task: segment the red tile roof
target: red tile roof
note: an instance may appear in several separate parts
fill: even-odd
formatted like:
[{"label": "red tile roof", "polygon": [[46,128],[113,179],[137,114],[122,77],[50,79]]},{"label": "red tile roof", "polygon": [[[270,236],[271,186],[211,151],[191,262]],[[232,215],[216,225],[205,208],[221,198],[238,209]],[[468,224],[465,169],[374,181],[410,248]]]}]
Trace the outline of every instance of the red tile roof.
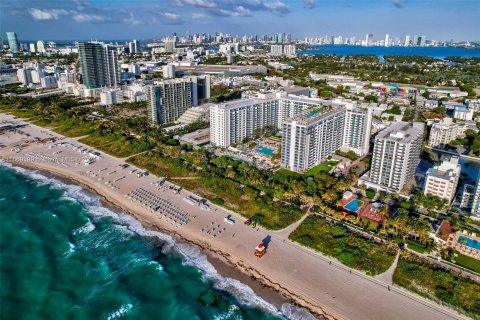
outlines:
[{"label": "red tile roof", "polygon": [[446,241],[448,240],[450,234],[452,233],[453,229],[453,228],[449,222],[450,221],[444,220],[443,220],[440,226],[437,231],[437,237],[438,237],[443,240]]}]

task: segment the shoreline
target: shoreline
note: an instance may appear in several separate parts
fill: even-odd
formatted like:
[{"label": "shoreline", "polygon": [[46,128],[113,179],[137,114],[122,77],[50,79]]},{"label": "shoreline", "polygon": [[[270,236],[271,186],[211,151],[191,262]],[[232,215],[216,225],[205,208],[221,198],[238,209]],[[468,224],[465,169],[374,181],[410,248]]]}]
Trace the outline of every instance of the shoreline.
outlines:
[{"label": "shoreline", "polygon": [[[157,226],[142,220],[132,212],[128,212],[128,209],[122,207],[110,201],[104,196],[98,193],[95,189],[88,185],[71,177],[66,176],[34,165],[30,165],[8,162],[13,166],[19,167],[24,169],[37,171],[44,176],[58,180],[68,185],[73,184],[79,186],[99,198],[102,205],[114,211],[118,211],[123,214],[132,216],[136,220],[146,229],[161,232],[174,238],[177,243],[185,243],[199,249],[207,258],[207,259],[221,276],[231,278],[237,280],[251,288],[255,294],[274,306],[280,311],[283,304],[286,303],[298,306],[293,299],[286,296],[281,292],[270,287],[250,274],[232,264],[224,255],[214,251],[197,243],[193,242],[166,229],[162,229]],[[299,306],[306,309],[318,319],[323,318],[323,315],[317,314],[305,307]],[[146,236],[136,233],[142,237]]]},{"label": "shoreline", "polygon": [[[78,153],[77,147],[92,149],[74,139],[62,136],[50,130],[29,123],[21,132],[7,132],[0,136],[4,148],[0,148],[0,158],[17,166],[49,172],[55,176],[64,178],[99,196],[103,204],[111,205],[127,215],[134,217],[146,232],[158,230],[164,234],[174,236],[178,243],[186,242],[200,248],[204,254],[210,253],[217,260],[210,258],[213,263],[224,263],[243,279],[250,278],[258,296],[265,296],[267,301],[276,300],[266,296],[273,292],[273,297],[282,297],[288,301],[293,301],[292,305],[304,308],[316,317],[330,319],[402,319],[406,317],[429,319],[463,319],[466,317],[450,309],[394,286],[391,288],[385,283],[358,271],[354,271],[319,253],[291,241],[283,234],[260,227],[253,229],[243,224],[245,217],[212,204],[208,211],[185,201],[190,196],[199,199],[199,196],[183,189],[174,193],[169,189],[163,189],[156,185],[160,178],[153,175],[141,176],[127,173],[131,170],[145,171],[132,165],[128,171],[119,167],[125,161],[101,152],[101,157],[88,166],[83,165],[83,155]],[[187,224],[178,224],[159,211],[150,209],[145,202],[138,202],[128,195],[135,190],[144,190],[152,201],[159,198],[167,201],[169,210],[179,210],[188,216]],[[253,255],[253,251],[260,241],[269,241],[268,252],[261,260]],[[41,143],[29,142],[24,133],[30,136],[61,139],[54,143]],[[223,220],[230,214],[236,222],[229,224]],[[268,294],[260,291],[262,287],[269,287]],[[2,118],[7,119],[12,117],[2,113]],[[166,182],[167,186],[176,187],[172,182]],[[70,161],[57,162],[59,157]],[[211,233],[218,225],[219,229]]]}]

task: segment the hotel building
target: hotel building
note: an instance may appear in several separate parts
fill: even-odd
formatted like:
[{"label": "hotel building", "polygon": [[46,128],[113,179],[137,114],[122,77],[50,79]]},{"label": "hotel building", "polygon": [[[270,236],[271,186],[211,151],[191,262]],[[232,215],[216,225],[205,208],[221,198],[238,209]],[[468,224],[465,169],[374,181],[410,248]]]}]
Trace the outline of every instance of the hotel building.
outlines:
[{"label": "hotel building", "polygon": [[283,123],[282,134],[282,166],[290,170],[300,172],[306,171],[310,168],[323,162],[327,157],[331,155],[342,146],[345,121],[345,107],[340,107],[325,111],[317,110],[313,111],[309,111],[288,120]]}]

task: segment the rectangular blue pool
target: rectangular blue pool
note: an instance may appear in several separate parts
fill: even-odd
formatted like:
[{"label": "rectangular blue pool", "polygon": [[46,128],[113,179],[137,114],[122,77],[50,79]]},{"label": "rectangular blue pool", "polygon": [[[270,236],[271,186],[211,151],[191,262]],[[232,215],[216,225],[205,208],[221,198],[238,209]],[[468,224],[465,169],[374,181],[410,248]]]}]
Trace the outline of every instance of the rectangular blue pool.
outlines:
[{"label": "rectangular blue pool", "polygon": [[353,212],[357,212],[363,204],[363,202],[357,199],[353,199],[347,203],[344,207],[346,209]]},{"label": "rectangular blue pool", "polygon": [[274,150],[270,148],[262,146],[259,146],[257,150],[261,153],[265,155],[270,157],[273,156],[274,152]]},{"label": "rectangular blue pool", "polygon": [[[462,235],[460,235],[457,240],[457,243],[463,244],[474,249],[479,250],[480,250],[480,242],[478,241]],[[461,243],[461,239],[465,239],[465,242],[463,243]]]}]

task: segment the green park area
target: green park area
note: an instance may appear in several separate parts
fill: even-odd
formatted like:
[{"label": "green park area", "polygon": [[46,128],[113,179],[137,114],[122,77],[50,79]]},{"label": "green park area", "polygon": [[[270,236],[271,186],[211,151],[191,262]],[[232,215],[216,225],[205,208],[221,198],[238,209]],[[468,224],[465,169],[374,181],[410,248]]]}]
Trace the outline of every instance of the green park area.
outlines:
[{"label": "green park area", "polygon": [[370,275],[375,275],[383,273],[390,267],[394,260],[396,255],[396,249],[365,238],[349,231],[342,226],[333,224],[318,216],[310,216],[304,220],[302,224],[293,232],[289,236],[290,239],[320,252],[324,254],[335,258],[347,266],[356,269],[364,271]]},{"label": "green park area", "polygon": [[393,276],[393,280],[394,284],[404,287],[420,295],[451,306],[466,313],[469,316],[475,319],[480,319],[480,285],[474,281],[443,269],[412,256],[405,254],[399,259],[398,264]]}]

